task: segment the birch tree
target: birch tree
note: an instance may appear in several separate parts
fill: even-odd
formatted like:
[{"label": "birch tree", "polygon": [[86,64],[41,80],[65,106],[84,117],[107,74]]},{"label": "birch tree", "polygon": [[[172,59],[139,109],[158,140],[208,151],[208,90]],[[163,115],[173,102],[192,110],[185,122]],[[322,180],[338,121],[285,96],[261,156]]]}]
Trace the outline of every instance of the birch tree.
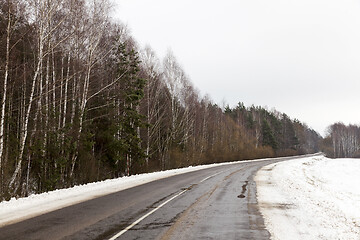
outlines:
[{"label": "birch tree", "polygon": [[146,162],[147,168],[149,163],[149,158],[155,153],[160,151],[159,146],[160,140],[157,133],[160,131],[161,125],[165,115],[164,104],[161,100],[161,95],[164,91],[164,85],[161,79],[162,75],[161,70],[161,65],[159,60],[156,56],[155,52],[148,46],[140,54],[143,72],[143,75],[147,80],[145,88],[145,96],[143,100],[145,107],[146,118],[149,125],[146,129],[146,139],[145,137],[146,145]]},{"label": "birch tree", "polygon": [[[30,113],[32,108],[37,80],[40,73],[44,57],[44,48],[46,40],[48,36],[46,25],[48,17],[50,13],[46,7],[44,1],[35,1],[33,6],[35,13],[34,12],[35,17],[34,22],[37,24],[36,27],[38,44],[37,49],[38,50],[37,54],[36,67],[33,75],[31,87],[30,94],[25,111],[24,122],[21,129],[20,138],[19,154],[18,156],[16,168],[13,174],[9,183],[9,188],[12,188],[19,173],[20,173],[22,164],[25,145],[29,131],[29,121]],[[15,187],[15,191],[18,189],[18,183]]]},{"label": "birch tree", "polygon": [[10,1],[9,0],[5,3],[7,3],[7,9],[6,40],[5,61],[5,65],[4,78],[2,95],[1,106],[0,127],[0,171],[2,171],[2,163],[4,147],[4,136],[5,112],[7,96],[7,87],[9,71],[10,57],[10,41],[12,29],[13,24],[14,26],[13,12],[13,8],[17,8],[17,3],[15,2],[10,3]]},{"label": "birch tree", "polygon": [[86,21],[82,21],[83,24],[86,24],[86,31],[79,36],[84,37],[83,34],[85,35],[84,44],[85,44],[84,48],[86,51],[84,55],[85,67],[84,76],[80,85],[81,92],[80,96],[79,111],[79,121],[78,130],[76,134],[75,147],[76,149],[71,161],[70,179],[73,176],[75,167],[76,161],[78,157],[78,147],[81,134],[82,133],[86,107],[89,100],[89,89],[92,71],[98,60],[102,58],[104,53],[101,50],[100,43],[107,25],[108,23],[107,16],[108,18],[109,3],[105,0],[101,1],[94,1],[90,2],[88,7],[89,11],[89,17]]}]

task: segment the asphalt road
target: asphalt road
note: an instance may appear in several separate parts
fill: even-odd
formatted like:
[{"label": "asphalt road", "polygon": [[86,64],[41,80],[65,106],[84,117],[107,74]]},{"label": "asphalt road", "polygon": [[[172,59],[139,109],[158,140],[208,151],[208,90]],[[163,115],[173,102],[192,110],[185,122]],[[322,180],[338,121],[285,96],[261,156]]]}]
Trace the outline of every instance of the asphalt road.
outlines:
[{"label": "asphalt road", "polygon": [[156,181],[91,200],[55,211],[27,220],[0,228],[0,239],[74,239],[78,240],[85,239],[211,239],[269,239],[269,234],[264,227],[263,220],[258,210],[256,198],[256,187],[253,177],[257,170],[264,166],[284,159],[275,159],[268,161],[246,162],[211,168],[179,175]]}]

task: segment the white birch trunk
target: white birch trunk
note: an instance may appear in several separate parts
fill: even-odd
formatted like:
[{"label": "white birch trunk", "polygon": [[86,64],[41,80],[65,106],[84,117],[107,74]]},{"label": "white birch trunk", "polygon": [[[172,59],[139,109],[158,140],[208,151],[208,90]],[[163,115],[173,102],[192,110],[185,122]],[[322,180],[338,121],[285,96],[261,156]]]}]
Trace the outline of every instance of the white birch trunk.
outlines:
[{"label": "white birch trunk", "polygon": [[64,74],[64,57],[62,57],[61,66],[61,72],[60,79],[61,77],[60,84],[60,88],[59,105],[59,109],[58,114],[59,112],[58,121],[58,130],[60,130],[62,126],[62,121],[61,123],[62,117],[62,112],[63,90]]},{"label": "white birch trunk", "polygon": [[10,41],[11,21],[11,16],[10,9],[9,7],[8,16],[7,34],[6,43],[6,56],[5,71],[4,78],[3,91],[3,95],[1,103],[1,107],[0,128],[0,171],[2,168],[2,163],[4,144],[4,131],[5,113],[6,103],[7,91],[7,87],[9,63],[10,59],[9,60],[10,50]]},{"label": "white birch trunk", "polygon": [[[49,91],[50,73],[50,66],[49,53],[47,56],[46,64],[46,68],[45,87],[45,119],[43,128],[44,132],[43,146],[42,151],[42,155],[44,158],[46,153],[47,139],[48,128],[49,118]],[[48,52],[50,48],[50,42],[49,40],[48,47]]]},{"label": "white birch trunk", "polygon": [[[84,79],[83,90],[80,106],[79,123],[79,129],[77,133],[76,142],[75,144],[76,148],[78,147],[78,142],[79,142],[82,131],[83,125],[83,120],[85,112],[89,87],[90,78],[92,61],[92,50],[89,51],[91,51],[89,59],[87,73]],[[74,157],[73,155],[71,166],[70,177],[72,177],[74,172],[76,162],[78,155],[78,150],[77,148],[75,151]]]},{"label": "white birch trunk", "polygon": [[[77,88],[77,84],[76,77],[74,77],[74,79],[72,87],[72,107],[71,111],[70,124],[73,126],[75,116],[76,106],[76,100]],[[79,77],[78,82],[80,82],[81,76],[80,74]]]},{"label": "white birch trunk", "polygon": [[[67,70],[65,82],[64,91],[64,98],[63,115],[62,126],[63,130],[65,129],[66,121],[67,110],[68,92],[68,84],[69,80],[70,64],[71,56],[69,53],[67,61]],[[64,143],[64,132],[63,132],[61,137],[62,141],[62,146]],[[75,83],[75,80],[74,81]]]},{"label": "white birch trunk", "polygon": [[[56,77],[55,66],[54,53],[52,49],[52,113],[53,117],[52,117],[55,121],[56,111]],[[56,125],[54,120],[52,127],[54,131],[56,129]]]},{"label": "white birch trunk", "polygon": [[[9,190],[13,187],[16,179],[21,170],[21,166],[22,164],[25,145],[27,139],[28,133],[28,125],[31,111],[32,107],[32,103],[34,99],[34,95],[35,91],[36,81],[42,69],[43,55],[43,46],[45,38],[44,19],[45,18],[43,10],[44,10],[43,3],[39,3],[42,4],[39,8],[39,39],[38,37],[39,43],[39,51],[37,61],[37,66],[32,80],[32,84],[29,97],[28,106],[24,106],[25,114],[24,118],[24,122],[21,129],[20,136],[20,144],[19,149],[18,162],[15,170],[10,180],[9,185]],[[15,191],[17,190],[17,186],[14,187]],[[42,88],[40,85],[40,89]],[[40,97],[41,100],[41,94]]]},{"label": "white birch trunk", "polygon": [[37,78],[41,69],[40,68],[43,58],[42,54],[43,56],[42,38],[40,38],[40,46],[37,67],[32,80],[32,85],[30,93],[29,102],[26,110],[24,122],[21,133],[20,134],[20,145],[18,158],[18,162],[15,170],[12,176],[9,184],[9,188],[12,188],[15,181],[21,169],[22,162],[25,145],[27,139],[28,133],[28,126],[30,114],[32,108],[32,104],[34,97],[35,87]]}]

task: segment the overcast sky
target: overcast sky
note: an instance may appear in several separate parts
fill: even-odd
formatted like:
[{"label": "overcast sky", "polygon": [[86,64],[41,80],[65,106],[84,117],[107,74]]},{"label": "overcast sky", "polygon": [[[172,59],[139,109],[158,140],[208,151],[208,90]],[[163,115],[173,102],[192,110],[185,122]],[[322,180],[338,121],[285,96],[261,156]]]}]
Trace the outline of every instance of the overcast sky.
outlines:
[{"label": "overcast sky", "polygon": [[234,107],[241,100],[247,107],[252,104],[266,106],[270,109],[274,108],[306,123],[323,135],[327,126],[338,121],[349,123],[360,124],[360,0],[195,0],[115,0],[117,4],[116,9],[116,16],[130,28],[132,34],[142,47],[148,44],[155,50],[161,59],[166,53],[167,49],[171,49],[195,86],[203,94],[209,94],[214,101],[222,106],[223,101]]}]

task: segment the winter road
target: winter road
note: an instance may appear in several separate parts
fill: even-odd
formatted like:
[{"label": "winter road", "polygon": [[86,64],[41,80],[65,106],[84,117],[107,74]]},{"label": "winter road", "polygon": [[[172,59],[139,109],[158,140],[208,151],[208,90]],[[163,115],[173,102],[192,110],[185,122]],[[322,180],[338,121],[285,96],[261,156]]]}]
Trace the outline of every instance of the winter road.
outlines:
[{"label": "winter road", "polygon": [[263,220],[258,210],[256,198],[256,187],[253,177],[257,170],[264,166],[284,159],[273,159],[275,160],[239,163],[211,168],[183,174],[152,182],[91,200],[55,211],[30,219],[0,228],[0,239],[122,239],[269,239],[269,233],[264,229]]}]

